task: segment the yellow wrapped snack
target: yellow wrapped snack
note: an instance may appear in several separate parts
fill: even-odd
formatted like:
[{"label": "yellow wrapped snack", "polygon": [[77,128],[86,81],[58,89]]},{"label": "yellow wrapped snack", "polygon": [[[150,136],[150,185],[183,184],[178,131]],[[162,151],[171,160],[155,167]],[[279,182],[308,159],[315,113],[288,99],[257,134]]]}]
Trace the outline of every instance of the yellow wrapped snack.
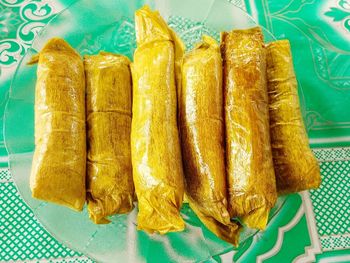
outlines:
[{"label": "yellow wrapped snack", "polygon": [[214,233],[219,237],[235,245],[238,245],[239,231],[239,226],[230,221],[230,216],[227,209],[227,198],[226,179],[224,157],[224,120],[222,107],[223,103],[222,78],[222,61],[219,46],[214,39],[204,35],[203,41],[193,50],[184,57],[182,72],[182,89],[179,100],[180,120],[180,129],[185,177],[185,187],[190,206],[196,213],[204,224]]},{"label": "yellow wrapped snack", "polygon": [[266,83],[266,59],[262,33],[259,27],[243,30],[235,30],[231,32],[222,34],[222,48],[224,63],[224,98],[226,133],[226,153],[229,200],[229,209],[231,217],[240,216],[248,227],[262,229],[266,226],[270,209],[274,206],[277,197],[275,179],[270,142],[269,125],[268,99]]},{"label": "yellow wrapped snack", "polygon": [[277,188],[279,194],[286,194],[319,187],[321,181],[319,165],[309,146],[307,137],[300,110],[299,100],[297,92],[297,81],[294,73],[292,56],[288,39],[270,43],[267,47],[267,74],[269,101],[271,141]]},{"label": "yellow wrapped snack", "polygon": [[38,61],[37,78],[35,94],[35,149],[30,180],[30,185],[33,197],[43,200],[67,206],[78,211],[82,210],[85,200],[86,156],[85,113],[85,82],[83,62],[78,53],[62,39],[52,38],[44,47],[31,63]]},{"label": "yellow wrapped snack", "polygon": [[91,56],[85,56],[84,61],[86,77],[87,91],[86,101],[87,113],[87,140],[88,144],[87,165],[87,193],[88,209],[90,217],[95,223],[109,223],[106,217],[117,213],[120,214],[130,212],[133,208],[134,187],[132,178],[131,155],[130,137],[131,129],[131,108],[132,102],[131,77],[129,65],[131,63],[127,57],[110,53],[100,52],[100,54]]},{"label": "yellow wrapped snack", "polygon": [[131,143],[133,174],[139,209],[138,218],[138,229],[164,234],[171,231],[182,231],[185,226],[184,222],[179,213],[182,204],[184,192],[184,182],[179,137],[177,125],[177,99],[175,79],[175,65],[181,54],[181,47],[175,47],[174,34],[170,31],[165,22],[157,12],[153,12],[146,6],[135,12],[137,48],[134,55],[134,62],[132,66],[133,90],[133,115],[132,124]]}]

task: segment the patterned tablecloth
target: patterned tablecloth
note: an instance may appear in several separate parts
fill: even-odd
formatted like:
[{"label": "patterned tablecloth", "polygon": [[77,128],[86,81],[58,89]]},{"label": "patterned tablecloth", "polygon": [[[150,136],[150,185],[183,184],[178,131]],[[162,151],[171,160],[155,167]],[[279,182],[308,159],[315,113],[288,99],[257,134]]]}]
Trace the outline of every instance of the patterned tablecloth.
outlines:
[{"label": "patterned tablecloth", "polygon": [[[325,1],[313,0],[230,0],[235,4],[246,10],[257,20],[278,38],[288,38],[291,42],[299,85],[304,117],[313,150],[320,163],[323,182],[318,190],[291,195],[288,199],[279,216],[274,218],[269,228],[248,241],[236,251],[212,258],[209,262],[225,262],[234,260],[240,262],[350,262],[350,101],[350,0],[329,0]],[[29,47],[39,30],[55,15],[74,1],[72,0],[51,1],[47,0],[0,0],[0,161],[0,261],[9,261],[20,260],[24,261],[77,262],[92,262],[87,257],[66,247],[58,242],[42,227],[22,200],[11,178],[7,162],[7,154],[3,140],[2,127],[3,113],[12,76],[20,59]]]}]

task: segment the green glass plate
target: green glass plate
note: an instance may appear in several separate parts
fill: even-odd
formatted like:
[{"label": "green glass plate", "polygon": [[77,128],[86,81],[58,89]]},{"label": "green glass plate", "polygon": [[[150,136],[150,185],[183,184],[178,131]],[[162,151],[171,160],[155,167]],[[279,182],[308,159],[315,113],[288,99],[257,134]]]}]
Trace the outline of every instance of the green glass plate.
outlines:
[{"label": "green glass plate", "polygon": [[[81,213],[75,212],[67,208],[33,199],[29,187],[29,178],[34,147],[34,92],[36,77],[36,66],[28,66],[27,63],[33,55],[37,54],[49,38],[56,36],[61,37],[68,41],[81,55],[88,54],[95,54],[102,50],[124,54],[131,59],[136,46],[133,17],[135,11],[147,2],[152,7],[158,9],[171,26],[185,42],[187,49],[191,49],[194,44],[200,40],[203,34],[211,35],[219,41],[220,31],[251,27],[258,25],[247,13],[224,0],[206,0],[198,1],[194,0],[160,1],[117,1],[81,0],[73,4],[51,20],[47,25],[38,35],[22,60],[18,67],[11,85],[9,99],[5,112],[5,141],[9,156],[11,171],[19,191],[38,219],[53,236],[66,245],[89,256],[94,259],[101,262],[115,261],[117,259],[134,262],[165,262],[174,261],[178,262],[201,261],[229,251],[233,249],[231,245],[221,240],[204,227],[190,208],[185,204],[181,211],[186,223],[186,231],[179,233],[172,233],[162,236],[156,234],[150,235],[144,232],[136,230],[136,222],[137,207],[130,215],[119,215],[111,217],[112,223],[105,225],[95,225],[89,219],[86,209]],[[271,210],[270,219],[276,217],[286,198],[279,198],[275,208]],[[258,231],[246,229],[240,235],[241,244],[251,237]],[[264,28],[265,41],[270,41],[275,38]]]}]

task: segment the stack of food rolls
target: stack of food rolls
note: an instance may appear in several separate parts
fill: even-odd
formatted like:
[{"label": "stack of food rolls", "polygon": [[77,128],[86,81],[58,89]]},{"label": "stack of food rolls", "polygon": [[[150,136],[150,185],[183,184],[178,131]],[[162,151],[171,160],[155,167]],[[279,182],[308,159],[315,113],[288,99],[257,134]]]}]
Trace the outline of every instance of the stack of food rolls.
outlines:
[{"label": "stack of food rolls", "polygon": [[98,54],[81,56],[63,39],[53,37],[29,63],[38,64],[35,94],[35,147],[30,182],[33,197],[81,211],[85,203],[91,220],[97,224],[108,224],[112,215],[129,213],[137,202],[137,228],[146,232],[163,234],[185,230],[185,222],[180,212],[185,195],[190,206],[204,225],[217,236],[235,246],[239,244],[240,231],[245,227],[263,230],[267,227],[270,211],[274,206],[278,195],[288,194],[319,187],[321,181],[319,165],[309,146],[301,112],[290,44],[287,40],[278,40],[265,44],[262,29],[258,27],[222,32],[220,43],[207,35],[187,53],[180,38],[167,24],[158,12],[145,6],[135,12],[136,48],[132,61],[122,55],[102,51]]}]

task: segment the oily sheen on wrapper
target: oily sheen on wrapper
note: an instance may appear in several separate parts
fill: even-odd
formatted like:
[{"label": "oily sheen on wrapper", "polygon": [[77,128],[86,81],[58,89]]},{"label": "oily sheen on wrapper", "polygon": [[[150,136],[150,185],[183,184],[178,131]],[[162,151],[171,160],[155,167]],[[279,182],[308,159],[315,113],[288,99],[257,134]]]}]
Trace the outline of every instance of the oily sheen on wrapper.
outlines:
[{"label": "oily sheen on wrapper", "polygon": [[85,200],[86,156],[85,111],[85,81],[83,61],[77,52],[63,40],[58,38],[52,38],[44,47],[37,56],[33,57],[31,63],[38,63],[36,88],[35,93],[35,148],[30,179],[30,187],[32,191],[32,196],[39,199],[67,206],[78,211],[82,210]]},{"label": "oily sheen on wrapper", "polygon": [[244,224],[251,228],[264,229],[266,226],[270,209],[274,206],[277,196],[270,141],[268,101],[266,82],[266,59],[262,33],[259,27],[243,30],[237,30],[222,33],[222,51],[224,70],[224,100],[226,135],[226,156],[227,166],[229,210],[231,217],[241,217]]},{"label": "oily sheen on wrapper", "polygon": [[133,175],[139,210],[137,223],[138,229],[150,232],[158,232],[162,234],[174,231],[182,231],[185,226],[184,222],[179,213],[182,204],[184,192],[184,183],[179,136],[177,124],[177,94],[175,70],[175,62],[182,57],[181,46],[175,47],[174,33],[169,28],[158,12],[153,12],[146,6],[135,12],[135,22],[137,45],[132,66],[133,90],[133,116],[132,121],[131,144]]},{"label": "oily sheen on wrapper", "polygon": [[131,112],[132,98],[131,75],[129,66],[130,62],[128,58],[124,56],[105,52],[101,52],[97,55],[87,56],[84,57],[87,91],[86,99],[87,117],[87,140],[88,144],[87,163],[87,196],[89,216],[96,223],[107,223],[110,221],[106,217],[117,213],[121,214],[130,212],[133,208],[134,188],[132,176],[130,136],[131,128]]},{"label": "oily sheen on wrapper", "polygon": [[309,146],[307,136],[303,122],[300,109],[297,87],[297,83],[294,71],[290,45],[288,40],[281,40],[267,44],[267,75],[269,100],[270,120],[271,142],[276,179],[277,189],[279,194],[285,194],[292,193],[319,187],[321,181],[319,165]]},{"label": "oily sheen on wrapper", "polygon": [[240,227],[235,223],[230,221],[230,216],[227,209],[227,197],[226,180],[224,156],[224,127],[222,77],[222,61],[220,52],[220,48],[216,41],[210,37],[204,36],[203,41],[184,57],[181,76],[182,77],[181,92],[179,99],[180,125],[184,171],[185,175],[185,185],[186,195],[192,208],[204,224],[214,233],[219,237],[235,245],[238,245],[239,231]]}]

